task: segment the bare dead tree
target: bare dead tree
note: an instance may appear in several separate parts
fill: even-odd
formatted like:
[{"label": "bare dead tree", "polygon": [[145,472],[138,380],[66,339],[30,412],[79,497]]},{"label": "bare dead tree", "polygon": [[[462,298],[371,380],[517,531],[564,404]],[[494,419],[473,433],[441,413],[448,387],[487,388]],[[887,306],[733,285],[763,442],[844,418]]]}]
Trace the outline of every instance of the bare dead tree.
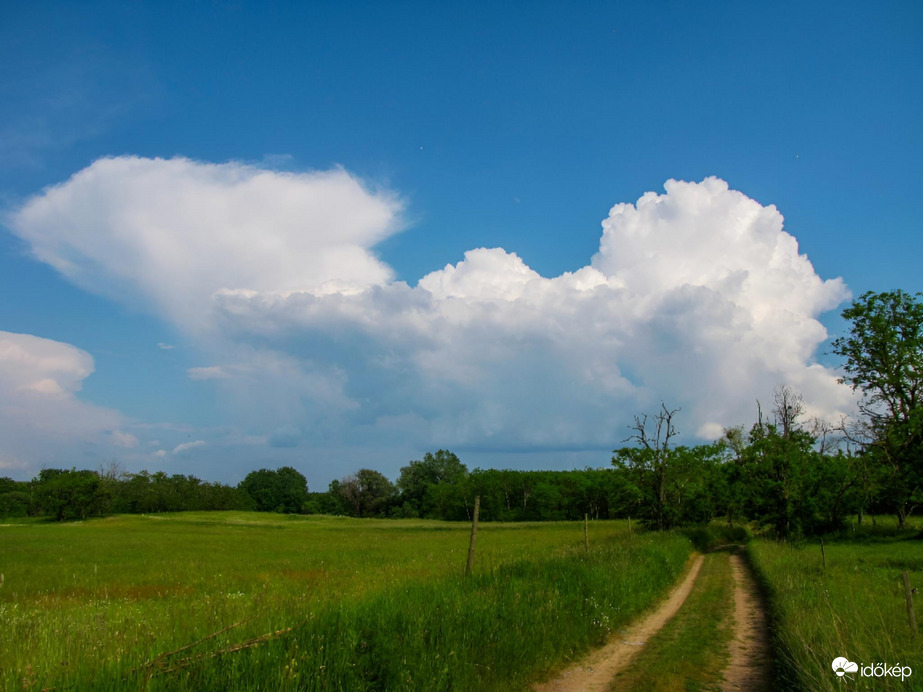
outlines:
[{"label": "bare dead tree", "polygon": [[131,474],[129,474],[122,463],[116,460],[110,460],[99,465],[97,472],[99,477],[102,479],[114,481],[123,481],[128,480]]},{"label": "bare dead tree", "polygon": [[634,432],[623,442],[635,441],[647,449],[659,454],[663,454],[669,449],[670,440],[678,434],[672,422],[674,416],[681,410],[677,408],[670,411],[662,401],[660,410],[654,417],[647,414],[634,415],[634,424],[628,427]]},{"label": "bare dead tree", "polygon": [[651,470],[654,476],[655,510],[657,524],[660,529],[666,528],[666,519],[665,515],[669,474],[671,440],[678,434],[673,423],[673,419],[680,409],[668,409],[662,401],[660,411],[655,415],[642,414],[634,416],[634,424],[628,427],[634,432],[623,441],[634,441],[647,451]]},{"label": "bare dead tree", "polygon": [[789,439],[793,431],[800,428],[799,419],[804,413],[804,405],[803,396],[788,385],[780,385],[774,389],[773,396],[774,407],[773,412],[776,421],[776,425],[782,429],[782,434],[785,439]]}]

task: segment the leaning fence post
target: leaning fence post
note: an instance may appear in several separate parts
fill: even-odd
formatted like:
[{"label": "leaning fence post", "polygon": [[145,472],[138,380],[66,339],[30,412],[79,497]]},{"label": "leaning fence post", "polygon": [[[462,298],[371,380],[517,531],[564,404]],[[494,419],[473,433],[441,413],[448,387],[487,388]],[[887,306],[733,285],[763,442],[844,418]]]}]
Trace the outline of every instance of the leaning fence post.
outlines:
[{"label": "leaning fence post", "polygon": [[908,616],[910,627],[914,635],[918,633],[913,601],[913,590],[911,589],[908,572],[904,569],[903,574],[903,580]]},{"label": "leaning fence post", "polygon": [[478,523],[479,511],[480,497],[476,495],[475,500],[472,527],[468,555],[465,573],[466,578],[469,575],[473,567]]}]

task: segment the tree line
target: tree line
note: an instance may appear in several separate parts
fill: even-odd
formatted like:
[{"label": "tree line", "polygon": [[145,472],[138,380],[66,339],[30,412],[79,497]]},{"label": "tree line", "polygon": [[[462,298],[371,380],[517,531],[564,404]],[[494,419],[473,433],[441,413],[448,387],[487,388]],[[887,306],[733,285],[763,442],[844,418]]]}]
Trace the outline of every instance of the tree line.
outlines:
[{"label": "tree line", "polygon": [[676,445],[681,411],[662,404],[657,412],[636,415],[622,446],[614,451],[609,468],[566,471],[469,470],[454,453],[441,448],[403,466],[395,483],[374,469],[362,469],[330,483],[325,492],[309,492],[305,477],[293,467],[252,471],[237,486],[209,483],[191,476],[120,472],[116,466],[104,471],[45,469],[29,483],[0,478],[0,516],[45,515],[60,520],[114,513],[233,509],[391,518],[470,519],[475,496],[480,496],[480,517],[487,521],[529,521],[633,517],[661,530],[716,520],[755,523],[782,538],[840,529],[848,517],[893,512],[901,526],[923,499],[923,305],[920,296],[895,291],[865,294],[842,313],[852,323],[849,334],[833,341],[833,352],[845,359],[843,380],[861,395],[860,415],[833,425],[806,418],[803,397],[789,385],[777,387],[767,410],[755,401],[755,421],[751,426],[728,429],[719,441],[695,446]]},{"label": "tree line", "polygon": [[241,509],[245,507],[241,494],[237,488],[215,482],[207,482],[190,475],[168,475],[161,471],[151,473],[144,471],[135,474],[124,472],[115,464],[104,470],[44,469],[30,482],[18,482],[8,478],[0,478],[0,517],[47,516],[59,521],[123,513],[151,513],[180,511]]}]

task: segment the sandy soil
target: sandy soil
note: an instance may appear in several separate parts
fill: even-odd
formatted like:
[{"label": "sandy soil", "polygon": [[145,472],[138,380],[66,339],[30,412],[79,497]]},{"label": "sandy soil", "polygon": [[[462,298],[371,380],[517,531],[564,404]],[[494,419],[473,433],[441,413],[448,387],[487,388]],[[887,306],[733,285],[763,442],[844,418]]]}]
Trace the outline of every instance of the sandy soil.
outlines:
[{"label": "sandy soil", "polygon": [[765,609],[757,586],[748,564],[738,551],[730,555],[731,567],[735,582],[734,605],[735,629],[734,636],[730,644],[730,662],[724,673],[725,680],[721,689],[726,692],[743,690],[758,692],[770,690],[772,678],[769,635]]},{"label": "sandy soil", "polygon": [[554,679],[534,686],[534,692],[603,692],[608,689],[614,676],[630,663],[643,648],[650,637],[660,630],[677,612],[689,594],[701,568],[705,556],[696,555],[684,580],[673,589],[666,600],[652,613],[613,636],[605,646],[593,652],[578,664],[562,673]]}]

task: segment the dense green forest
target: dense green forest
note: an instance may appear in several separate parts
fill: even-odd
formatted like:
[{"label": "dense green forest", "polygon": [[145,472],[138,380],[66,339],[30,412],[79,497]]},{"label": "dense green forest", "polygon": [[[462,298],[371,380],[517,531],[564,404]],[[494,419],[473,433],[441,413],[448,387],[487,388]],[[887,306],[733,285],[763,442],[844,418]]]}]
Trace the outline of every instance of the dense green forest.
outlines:
[{"label": "dense green forest", "polygon": [[833,352],[844,359],[844,381],[862,396],[859,417],[834,426],[805,418],[802,396],[788,384],[777,387],[767,410],[756,404],[753,426],[726,430],[722,440],[698,446],[675,445],[682,412],[663,403],[657,412],[637,415],[627,429],[626,445],[615,450],[609,468],[566,471],[469,470],[454,453],[442,449],[404,465],[395,484],[377,470],[363,469],[331,483],[324,492],[309,492],[305,477],[293,467],[254,470],[236,487],[160,472],[127,473],[115,466],[103,470],[45,469],[29,483],[0,478],[0,516],[46,516],[61,520],[109,514],[231,509],[376,517],[469,520],[476,495],[480,497],[480,517],[488,522],[632,517],[661,529],[718,520],[755,523],[781,538],[841,529],[848,517],[879,513],[893,513],[901,526],[923,499],[923,305],[919,297],[896,291],[864,294],[842,313],[852,323],[849,334],[833,341]]}]

